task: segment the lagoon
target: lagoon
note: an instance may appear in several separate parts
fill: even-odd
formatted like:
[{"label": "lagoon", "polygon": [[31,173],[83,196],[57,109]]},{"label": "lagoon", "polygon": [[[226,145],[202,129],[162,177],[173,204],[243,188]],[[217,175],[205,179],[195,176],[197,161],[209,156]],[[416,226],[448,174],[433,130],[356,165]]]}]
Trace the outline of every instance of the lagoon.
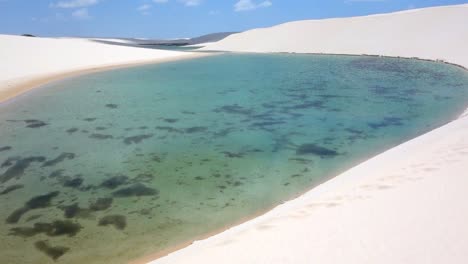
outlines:
[{"label": "lagoon", "polygon": [[394,58],[318,55],[267,55],[225,54],[191,60],[172,62],[91,74],[50,84],[0,105],[0,222],[1,249],[0,259],[1,263],[54,263],[120,263],[169,248],[236,223],[295,197],[360,162],[394,146],[440,126],[455,118],[465,109],[468,96],[468,75],[462,68],[440,63]]}]

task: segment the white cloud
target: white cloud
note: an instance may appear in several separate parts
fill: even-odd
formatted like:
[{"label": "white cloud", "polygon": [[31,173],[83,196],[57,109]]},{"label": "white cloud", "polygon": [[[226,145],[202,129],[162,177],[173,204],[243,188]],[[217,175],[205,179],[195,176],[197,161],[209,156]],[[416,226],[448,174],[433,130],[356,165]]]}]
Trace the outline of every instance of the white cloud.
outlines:
[{"label": "white cloud", "polygon": [[91,18],[87,9],[85,8],[80,8],[82,9],[78,9],[73,12],[72,13],[72,17],[76,19],[82,20],[86,20]]},{"label": "white cloud", "polygon": [[145,11],[151,9],[151,5],[147,4],[144,4],[140,6],[136,9],[139,11]]},{"label": "white cloud", "polygon": [[272,6],[273,3],[272,2],[268,0],[258,3],[257,3],[252,0],[239,0],[234,6],[234,10],[237,12],[243,11],[247,11],[254,10],[260,8],[264,8]]},{"label": "white cloud", "polygon": [[100,1],[98,0],[71,0],[69,1],[60,1],[54,4],[51,4],[52,7],[63,8],[78,8],[90,6],[97,4]]},{"label": "white cloud", "polygon": [[[201,4],[204,0],[176,0],[180,3],[181,3],[186,6],[197,6]],[[157,4],[164,4],[169,2],[169,0],[153,0],[151,1]]]},{"label": "white cloud", "polygon": [[149,10],[153,7],[151,5],[147,4],[142,4],[144,5],[140,5],[137,9],[142,15],[150,15],[150,14]]},{"label": "white cloud", "polygon": [[261,7],[268,7],[272,6],[272,2],[270,1],[265,1],[256,6]]},{"label": "white cloud", "polygon": [[202,0],[180,0],[178,1],[182,3],[186,6],[197,6],[201,4],[202,2]]},{"label": "white cloud", "polygon": [[32,17],[31,20],[35,22],[46,23],[57,21],[67,21],[66,15],[65,17],[62,13],[55,13],[55,14],[50,16],[44,17]]},{"label": "white cloud", "polygon": [[344,2],[348,4],[349,3],[364,3],[368,2],[366,3],[379,2],[385,2],[388,0],[345,0]]}]

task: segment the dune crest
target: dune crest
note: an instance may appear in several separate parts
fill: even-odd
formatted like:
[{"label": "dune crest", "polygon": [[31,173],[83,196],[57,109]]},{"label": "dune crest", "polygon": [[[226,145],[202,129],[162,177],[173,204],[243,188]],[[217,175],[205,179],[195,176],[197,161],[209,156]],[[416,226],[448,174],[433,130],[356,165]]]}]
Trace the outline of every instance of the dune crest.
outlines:
[{"label": "dune crest", "polygon": [[468,3],[463,5],[447,6],[412,10],[386,14],[347,18],[339,18],[319,20],[308,20],[291,22],[267,28],[256,29],[232,35],[201,50],[250,52],[275,52],[343,54],[363,55],[363,54],[427,59],[434,60],[442,60],[468,68],[468,55],[466,48],[468,41]]}]

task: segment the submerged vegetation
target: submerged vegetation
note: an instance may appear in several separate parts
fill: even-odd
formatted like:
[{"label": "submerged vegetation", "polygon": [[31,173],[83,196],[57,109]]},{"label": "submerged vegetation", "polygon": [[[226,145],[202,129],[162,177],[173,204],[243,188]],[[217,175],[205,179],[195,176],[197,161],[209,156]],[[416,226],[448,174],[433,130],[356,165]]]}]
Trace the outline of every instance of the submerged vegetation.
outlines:
[{"label": "submerged vegetation", "polygon": [[328,158],[336,156],[340,154],[337,151],[322,147],[314,144],[308,143],[310,144],[304,144],[297,147],[296,154],[299,155],[304,155],[311,154],[319,156]]},{"label": "submerged vegetation", "polygon": [[39,234],[43,233],[48,236],[54,237],[55,236],[62,236],[66,235],[72,237],[76,235],[82,228],[82,226],[76,223],[72,222],[68,220],[64,221],[60,220],[57,220],[51,223],[36,223],[31,227],[17,227],[11,229],[10,235],[16,236],[27,237],[35,236]]},{"label": "submerged vegetation", "polygon": [[7,217],[6,222],[6,223],[11,224],[17,223],[24,214],[31,210],[49,207],[51,206],[51,200],[59,195],[59,194],[58,190],[47,194],[34,197],[27,201],[24,206],[14,211]]},{"label": "submerged vegetation", "polygon": [[38,241],[33,245],[40,251],[44,253],[50,257],[54,260],[56,260],[62,256],[71,249],[67,247],[56,246],[58,247],[50,246],[48,242],[49,241]]},{"label": "submerged vegetation", "polygon": [[109,215],[104,217],[99,220],[99,225],[102,226],[106,226],[111,225],[115,227],[116,229],[121,230],[125,229],[126,225],[127,225],[126,221],[126,217],[121,215]]},{"label": "submerged vegetation", "polygon": [[145,196],[153,196],[158,194],[159,192],[158,190],[151,188],[148,187],[143,184],[139,183],[137,183],[128,187],[117,190],[112,193],[114,197],[129,197],[136,196],[134,197]]},{"label": "submerged vegetation", "polygon": [[[98,261],[126,261],[138,254],[165,249],[186,240],[225,226],[291,198],[374,153],[440,125],[468,100],[468,77],[448,66],[407,60],[366,57],[267,55],[221,55],[191,61],[171,63],[96,74],[52,85],[40,91],[42,97],[25,97],[23,104],[5,105],[0,114],[0,216],[5,223],[0,229],[4,233],[5,254],[0,254],[0,262],[7,263],[22,258],[26,264],[44,255],[56,262],[83,263],[82,255],[92,255]],[[121,237],[119,247],[97,246],[96,241],[106,241]],[[22,252],[26,244],[35,251]]]}]

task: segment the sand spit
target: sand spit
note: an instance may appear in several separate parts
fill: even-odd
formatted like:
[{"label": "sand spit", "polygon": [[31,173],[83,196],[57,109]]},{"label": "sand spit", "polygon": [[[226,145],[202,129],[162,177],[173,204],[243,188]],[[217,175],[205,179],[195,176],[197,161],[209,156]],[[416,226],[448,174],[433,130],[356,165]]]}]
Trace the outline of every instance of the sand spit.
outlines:
[{"label": "sand spit", "polygon": [[180,52],[139,48],[127,47],[97,43],[91,40],[83,39],[66,39],[38,38],[4,35],[0,35],[0,57],[3,61],[0,65],[0,103],[40,85],[67,77],[100,70],[106,70],[118,67],[126,67],[143,64],[190,58],[201,56],[207,56],[207,54]]}]

